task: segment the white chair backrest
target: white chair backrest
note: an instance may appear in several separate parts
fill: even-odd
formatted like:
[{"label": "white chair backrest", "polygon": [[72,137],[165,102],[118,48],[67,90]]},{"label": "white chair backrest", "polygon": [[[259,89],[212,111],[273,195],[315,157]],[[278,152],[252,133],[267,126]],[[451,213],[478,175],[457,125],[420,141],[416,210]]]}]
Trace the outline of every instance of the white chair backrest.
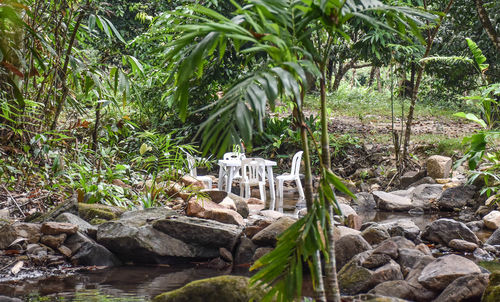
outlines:
[{"label": "white chair backrest", "polygon": [[301,159],[303,152],[304,151],[298,151],[294,156],[292,160],[291,175],[299,175],[299,172],[301,163]]},{"label": "white chair backrest", "polygon": [[187,153],[186,154],[188,165],[189,172],[190,176],[195,177],[197,176],[196,161],[196,159],[191,155]]},{"label": "white chair backrest", "polygon": [[223,160],[241,160],[246,158],[246,155],[244,153],[228,152],[223,155]]},{"label": "white chair backrest", "polygon": [[250,158],[246,159],[242,159],[242,175],[244,180],[247,181],[265,181],[265,160],[261,158]]}]

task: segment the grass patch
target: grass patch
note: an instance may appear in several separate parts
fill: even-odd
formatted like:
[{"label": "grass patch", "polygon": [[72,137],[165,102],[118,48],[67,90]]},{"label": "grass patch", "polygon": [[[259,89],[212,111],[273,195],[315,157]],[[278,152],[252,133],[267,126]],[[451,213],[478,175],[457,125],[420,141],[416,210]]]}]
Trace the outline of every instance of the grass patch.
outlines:
[{"label": "grass patch", "polygon": [[[390,119],[391,115],[391,110],[390,91],[386,90],[379,92],[374,88],[350,86],[347,82],[343,82],[337,92],[327,94],[327,107],[330,111],[329,114],[357,117],[361,120],[366,119],[370,120],[372,117],[380,121],[380,117]],[[456,110],[435,106],[422,104],[417,102],[415,109],[415,115],[419,117],[445,117],[451,119],[458,119],[452,115],[457,112]],[[402,109],[403,107],[405,118],[408,113],[410,105],[410,100],[395,99],[394,104],[394,113],[397,117],[401,116]],[[319,95],[311,94],[306,97],[305,103],[306,107],[315,110],[319,110],[320,106]]]},{"label": "grass patch", "polygon": [[422,134],[420,135],[414,135],[412,138],[413,143],[420,146],[417,150],[429,156],[435,154],[448,156],[452,157],[455,156],[459,156],[465,152],[466,148],[462,143],[462,138],[450,138],[446,135],[440,134]]},{"label": "grass patch", "polygon": [[[454,156],[461,156],[466,150],[466,146],[462,145],[462,138],[450,138],[446,135],[440,134],[417,134],[411,136],[412,143],[417,145],[416,153],[428,156],[436,154],[453,157]],[[361,140],[365,143],[386,144],[392,144],[392,134],[379,134],[377,135],[369,136]]]}]

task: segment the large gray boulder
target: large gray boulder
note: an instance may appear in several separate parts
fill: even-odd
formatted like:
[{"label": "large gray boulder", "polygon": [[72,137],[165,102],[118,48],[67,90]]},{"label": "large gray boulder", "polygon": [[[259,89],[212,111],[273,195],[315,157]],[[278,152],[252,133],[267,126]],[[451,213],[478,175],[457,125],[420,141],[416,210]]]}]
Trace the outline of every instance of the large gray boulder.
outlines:
[{"label": "large gray boulder", "polygon": [[441,197],[443,190],[443,185],[439,184],[423,184],[416,186],[412,193],[411,200],[412,198],[412,203],[414,207],[418,207],[426,210],[430,209],[432,202],[436,201]]},{"label": "large gray boulder", "polygon": [[427,258],[423,258],[414,266],[412,270],[409,271],[405,278],[405,280],[412,286],[413,290],[414,297],[414,301],[424,302],[431,301],[440,293],[435,291],[434,291],[423,286],[418,280],[419,277],[424,268],[430,263],[436,259],[429,257]]},{"label": "large gray boulder", "polygon": [[160,231],[165,234],[189,244],[193,244],[201,246],[214,247],[214,248],[223,247],[232,250],[242,230],[240,227],[232,224],[226,224],[211,220],[182,216],[172,216],[164,219],[157,220],[152,224],[155,229]]},{"label": "large gray boulder", "polygon": [[[411,249],[416,247],[414,243],[415,242],[413,242],[409,240],[404,237],[400,236],[394,236],[396,237],[392,237],[384,241],[391,241],[395,243],[397,245],[398,249],[406,248],[410,248]],[[380,243],[382,244],[386,243],[384,242]]]},{"label": "large gray boulder", "polygon": [[81,247],[81,246],[86,243],[95,244],[97,243],[92,239],[83,233],[82,232],[78,232],[69,236],[68,236],[64,242],[64,245],[70,249],[72,254],[75,254]]},{"label": "large gray boulder", "polygon": [[348,235],[339,239],[335,244],[335,255],[337,267],[338,271],[348,262],[352,259],[352,257],[360,253],[372,249],[371,245],[362,237],[359,235]]},{"label": "large gray boulder", "polygon": [[472,261],[464,257],[452,254],[441,257],[428,264],[422,271],[418,279],[418,281],[427,288],[433,290],[440,291],[444,289],[456,279],[470,274],[481,273],[480,268]]},{"label": "large gray boulder", "polygon": [[87,266],[120,266],[121,262],[116,256],[107,249],[101,245],[96,243],[90,242],[84,242],[80,247],[77,252],[73,255],[71,259],[73,264]]},{"label": "large gray boulder", "polygon": [[[41,225],[37,223],[17,222],[13,224],[13,227],[18,237],[22,238],[26,238],[27,242],[30,243],[38,243],[40,240],[42,236],[41,229]],[[2,232],[2,234],[7,235]]]},{"label": "large gray boulder", "polygon": [[415,299],[414,291],[414,287],[405,280],[390,280],[392,281],[387,281],[379,284],[369,291],[369,295],[370,294],[385,296],[390,297],[394,297],[402,299],[414,301]]},{"label": "large gray boulder", "polygon": [[391,222],[381,224],[381,226],[385,227],[390,235],[391,237],[398,236],[402,236],[410,240],[415,240],[421,232],[420,228],[410,219],[399,219],[399,220]]},{"label": "large gray boulder", "polygon": [[402,280],[403,276],[397,263],[391,260],[386,264],[373,270],[362,266],[362,264],[369,257],[371,253],[370,251],[366,251],[355,256],[339,271],[338,275],[339,285],[341,293],[351,295],[366,292],[380,283],[391,280]]},{"label": "large gray boulder", "polygon": [[455,279],[452,283],[448,285],[445,289],[433,302],[446,302],[451,301],[455,302],[472,301],[479,301],[481,298],[485,289],[488,284],[489,278],[489,274],[471,274]]},{"label": "large gray boulder", "polygon": [[368,293],[364,294],[360,294],[353,296],[342,296],[342,301],[345,302],[357,302],[361,301],[380,302],[407,302],[409,301],[405,300],[399,298],[379,295]]},{"label": "large gray boulder", "polygon": [[260,246],[274,246],[277,241],[277,237],[297,221],[292,218],[287,216],[283,216],[253,236],[252,241],[256,244]]},{"label": "large gray boulder", "polygon": [[409,171],[403,174],[403,175],[400,180],[401,182],[401,187],[406,188],[410,186],[412,184],[418,181],[424,177],[426,173],[424,172],[426,171],[422,170],[420,171]]},{"label": "large gray boulder", "polygon": [[78,230],[88,235],[93,238],[96,238],[97,231],[97,227],[92,225],[78,216],[71,213],[65,212],[56,217],[55,221],[58,222],[69,223],[78,226]]},{"label": "large gray boulder", "polygon": [[387,228],[378,224],[375,224],[370,226],[362,231],[361,235],[370,245],[378,244],[387,239],[390,238],[390,234],[388,233]]},{"label": "large gray boulder", "polygon": [[429,262],[434,260],[434,257],[433,257],[422,252],[416,249],[415,249],[401,248],[403,249],[399,249],[399,256],[397,260],[397,261],[400,265],[402,270],[405,275],[410,271],[420,262],[424,259]]},{"label": "large gray boulder", "polygon": [[376,201],[375,200],[372,194],[367,192],[362,192],[355,194],[356,198],[352,201],[352,205],[354,209],[358,212],[364,212],[371,211],[377,207]]},{"label": "large gray boulder", "polygon": [[433,242],[440,243],[446,245],[453,239],[461,239],[478,244],[480,243],[478,238],[464,223],[456,221],[452,219],[443,218],[432,222],[431,224],[427,226],[425,230],[422,234],[422,238]]},{"label": "large gray boulder", "polygon": [[16,241],[17,235],[16,230],[10,222],[0,221],[0,250],[2,249],[6,249],[15,239]]},{"label": "large gray boulder", "polygon": [[389,193],[381,191],[374,191],[373,194],[377,202],[378,208],[382,210],[393,211],[407,211],[413,208],[413,206],[411,198],[397,195],[398,194]]},{"label": "large gray boulder", "polygon": [[498,229],[496,229],[490,236],[485,243],[485,244],[494,245],[500,245],[500,228]]},{"label": "large gray boulder", "polygon": [[438,207],[442,210],[453,210],[459,208],[459,209],[463,207],[468,204],[470,205],[474,205],[474,196],[476,191],[476,187],[472,185],[466,185],[464,186],[459,186],[446,189],[438,200]]},{"label": "large gray boulder", "polygon": [[257,247],[250,238],[246,237],[241,237],[234,258],[235,264],[248,264],[252,262],[252,259],[254,254]]},{"label": "large gray boulder", "polygon": [[[140,263],[159,263],[181,258],[213,258],[219,256],[219,247],[233,247],[239,232],[237,227],[204,220],[200,220],[196,224],[196,218],[175,218],[177,214],[173,211],[162,208],[152,208],[144,210],[125,212],[119,220],[104,223],[99,226],[97,234],[97,241],[124,261],[130,261]],[[184,230],[184,234],[175,228],[175,224]],[[161,230],[170,231],[169,235]],[[154,228],[155,222],[164,220],[158,223]],[[213,233],[210,238],[210,231]]]}]

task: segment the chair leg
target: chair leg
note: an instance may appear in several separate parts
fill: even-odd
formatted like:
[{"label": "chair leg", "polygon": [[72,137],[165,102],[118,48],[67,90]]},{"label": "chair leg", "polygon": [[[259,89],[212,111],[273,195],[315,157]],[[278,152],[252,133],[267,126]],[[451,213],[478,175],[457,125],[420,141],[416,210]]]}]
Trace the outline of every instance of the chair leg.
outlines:
[{"label": "chair leg", "polygon": [[280,201],[279,210],[282,214],[283,212],[283,198],[285,195],[284,188],[283,188],[285,184],[285,182],[284,181],[280,181],[280,193],[281,191],[280,197]]},{"label": "chair leg", "polygon": [[260,194],[261,199],[264,203],[265,204],[266,197],[265,184],[259,184],[259,188]]},{"label": "chair leg", "polygon": [[299,177],[298,176],[295,180],[297,185],[297,190],[298,188],[299,195],[301,199],[305,199],[305,195],[303,190],[301,182]]},{"label": "chair leg", "polygon": [[251,196],[250,184],[248,183],[249,184],[245,184],[245,198],[250,198]]},{"label": "chair leg", "polygon": [[275,210],[275,200],[271,198],[270,202],[270,206],[269,209],[271,210]]},{"label": "chair leg", "polygon": [[241,197],[245,197],[245,188],[244,188],[245,186],[243,182],[241,182],[240,185],[240,195]]}]

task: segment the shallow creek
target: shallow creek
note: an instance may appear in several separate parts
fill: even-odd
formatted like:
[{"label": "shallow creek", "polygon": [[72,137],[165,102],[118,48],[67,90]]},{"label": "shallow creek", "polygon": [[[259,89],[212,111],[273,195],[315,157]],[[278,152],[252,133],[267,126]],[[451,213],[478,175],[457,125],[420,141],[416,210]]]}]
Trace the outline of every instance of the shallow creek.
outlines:
[{"label": "shallow creek", "polygon": [[[232,269],[223,271],[207,268],[202,265],[194,263],[190,265],[160,266],[129,266],[81,271],[70,275],[53,277],[23,278],[16,280],[0,278],[0,295],[19,298],[25,301],[148,301],[160,293],[179,288],[188,283],[195,280],[226,274],[243,275],[251,275],[246,267],[236,267]],[[379,212],[372,212],[368,213],[359,213],[363,221],[390,222],[402,219],[410,219],[422,230],[431,222],[437,219],[446,217],[453,218],[449,213],[437,213],[412,216],[407,213]],[[486,240],[491,233],[477,233],[482,242]]]}]

